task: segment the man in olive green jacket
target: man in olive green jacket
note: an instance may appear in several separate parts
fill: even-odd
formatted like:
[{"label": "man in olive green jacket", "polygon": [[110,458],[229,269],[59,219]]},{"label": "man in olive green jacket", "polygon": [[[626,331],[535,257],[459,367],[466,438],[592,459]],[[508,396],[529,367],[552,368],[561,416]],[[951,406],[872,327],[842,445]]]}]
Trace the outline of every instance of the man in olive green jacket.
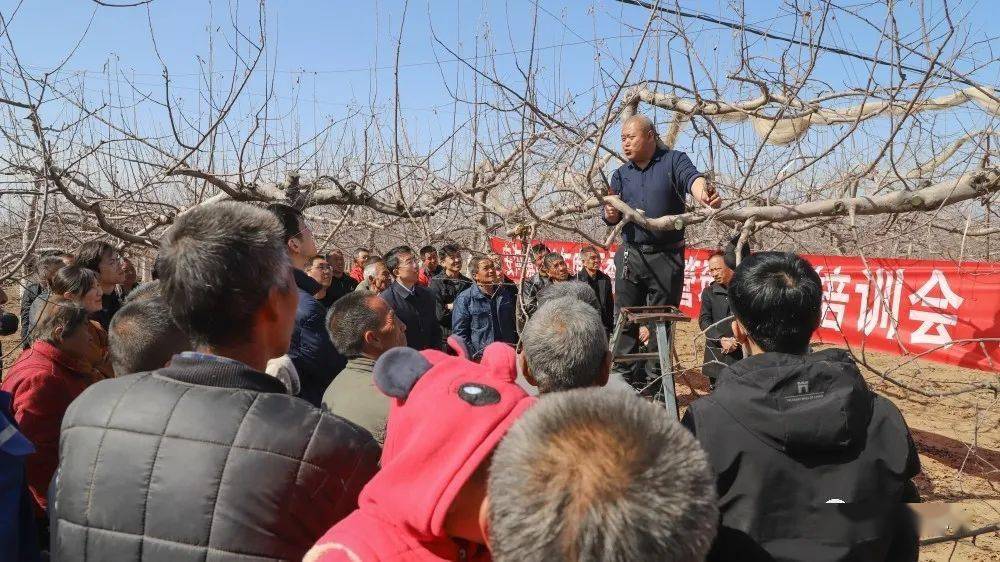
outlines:
[{"label": "man in olive green jacket", "polygon": [[380,355],[389,349],[406,345],[405,325],[395,317],[394,313],[377,294],[366,291],[355,291],[337,300],[331,308],[326,322],[334,345],[343,355],[349,358],[346,366],[326,389],[322,400],[324,407],[334,414],[344,418],[368,430],[380,445],[384,442],[386,421],[391,401],[375,387],[372,377],[374,363]]}]

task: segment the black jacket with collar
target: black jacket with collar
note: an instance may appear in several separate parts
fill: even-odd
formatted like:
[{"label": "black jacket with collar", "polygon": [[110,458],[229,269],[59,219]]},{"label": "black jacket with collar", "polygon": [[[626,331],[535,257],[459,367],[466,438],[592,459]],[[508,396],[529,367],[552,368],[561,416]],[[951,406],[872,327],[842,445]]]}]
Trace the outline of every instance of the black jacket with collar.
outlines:
[{"label": "black jacket with collar", "polygon": [[441,349],[443,344],[441,326],[437,318],[437,301],[435,296],[430,290],[419,285],[414,285],[412,292],[407,290],[399,282],[394,280],[380,295],[394,312],[396,316],[406,327],[407,346],[417,350],[430,349]]},{"label": "black jacket with collar", "polygon": [[918,536],[901,502],[920,501],[911,479],[920,471],[919,458],[902,414],[890,401],[872,392],[847,351],[828,349],[803,356],[774,353],[755,354],[723,370],[713,393],[692,403],[681,422],[692,431],[705,450],[716,477],[722,524],[708,560],[916,561]]},{"label": "black jacket with collar", "polygon": [[50,491],[52,560],[94,561],[167,560],[176,561],[299,560],[322,534],[356,507],[358,494],[377,469],[380,450],[368,431],[287,394],[281,382],[238,362],[176,356],[167,368],[102,381],[88,388],[68,409],[61,428],[58,478]]},{"label": "black jacket with collar", "polygon": [[704,288],[701,295],[701,307],[699,315],[699,325],[701,329],[706,331],[706,342],[702,372],[705,376],[714,381],[725,366],[733,364],[743,358],[743,350],[739,348],[727,354],[722,352],[720,338],[725,337],[733,337],[732,320],[724,320],[732,315],[728,291],[726,287],[716,282],[712,283]]},{"label": "black jacket with collar", "polygon": [[595,276],[591,277],[585,268],[581,268],[575,277],[580,281],[587,283],[596,293],[601,309],[600,310],[602,321],[609,335],[612,333],[614,320],[614,299],[612,291],[613,280],[602,271],[598,270]]},{"label": "black jacket with collar", "polygon": [[356,290],[359,283],[352,278],[348,274],[344,273],[341,277],[336,277],[332,279],[331,284],[328,288],[324,297],[318,300],[328,309],[338,300],[344,296]]},{"label": "black jacket with collar", "polygon": [[437,304],[436,315],[444,333],[450,334],[452,326],[452,310],[448,309],[447,305],[455,303],[456,296],[473,285],[472,280],[460,273],[457,278],[448,277],[443,269],[430,279],[429,288],[436,298]]},{"label": "black jacket with collar", "polygon": [[704,288],[701,295],[701,307],[699,315],[699,326],[701,330],[707,330],[705,335],[707,344],[716,347],[720,346],[719,339],[723,337],[733,337],[732,322],[728,321],[718,322],[732,315],[728,291],[726,287],[716,282],[712,283]]},{"label": "black jacket with collar", "polygon": [[523,328],[524,325],[537,308],[537,297],[539,292],[545,287],[553,283],[547,276],[536,273],[535,275],[523,283],[523,290],[519,296],[520,300],[517,306],[517,320],[519,328]]}]

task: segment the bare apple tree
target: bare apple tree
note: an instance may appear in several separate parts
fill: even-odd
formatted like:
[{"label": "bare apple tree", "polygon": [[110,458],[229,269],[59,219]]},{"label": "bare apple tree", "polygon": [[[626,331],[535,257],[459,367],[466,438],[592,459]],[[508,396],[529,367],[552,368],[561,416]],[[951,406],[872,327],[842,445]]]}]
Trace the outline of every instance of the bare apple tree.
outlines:
[{"label": "bare apple tree", "polygon": [[[205,55],[196,91],[182,89],[156,47],[162,75],[150,85],[109,64],[98,78],[67,71],[73,52],[54,67],[40,70],[24,63],[10,32],[0,36],[0,231],[0,283],[30,277],[30,257],[44,247],[73,248],[89,238],[110,238],[148,264],[161,234],[176,217],[195,206],[226,199],[263,203],[283,200],[306,210],[323,248],[457,242],[475,252],[487,252],[491,236],[572,238],[607,247],[620,233],[599,220],[598,209],[606,201],[618,207],[627,221],[660,230],[686,228],[689,244],[710,246],[735,234],[759,248],[869,256],[931,257],[958,261],[997,259],[999,168],[996,162],[1000,96],[989,82],[1000,74],[991,39],[971,36],[963,2],[918,3],[916,31],[900,29],[896,12],[913,6],[870,2],[847,9],[827,0],[783,3],[784,31],[756,25],[736,2],[727,18],[681,9],[677,2],[618,1],[589,6],[591,17],[616,21],[625,36],[614,49],[605,38],[584,38],[539,2],[512,24],[531,27],[531,45],[501,60],[494,29],[479,29],[472,49],[451,44],[436,33],[433,7],[427,13],[437,76],[450,93],[450,133],[428,145],[410,129],[398,82],[404,27],[420,19],[405,1],[391,53],[396,86],[389,104],[356,104],[301,135],[287,101],[300,99],[299,85],[278,78],[262,0],[252,26],[235,19],[212,32],[222,47]],[[721,210],[692,207],[676,217],[651,218],[609,194],[608,175],[625,161],[617,139],[620,121],[640,111],[656,121],[662,145],[685,150],[725,197]],[[540,18],[554,21],[592,47],[594,82],[580,91],[561,91],[555,78],[563,69],[538,48]],[[995,418],[1000,383],[993,379],[932,389],[866,363],[895,386],[925,396],[974,395]],[[862,53],[834,44],[839,20],[849,19],[873,38]],[[146,2],[97,2],[99,9],[153,10]],[[156,21],[149,16],[149,35],[156,46]],[[115,85],[89,94],[102,78]],[[4,29],[18,23],[0,12]],[[831,68],[851,68],[831,80]]]}]

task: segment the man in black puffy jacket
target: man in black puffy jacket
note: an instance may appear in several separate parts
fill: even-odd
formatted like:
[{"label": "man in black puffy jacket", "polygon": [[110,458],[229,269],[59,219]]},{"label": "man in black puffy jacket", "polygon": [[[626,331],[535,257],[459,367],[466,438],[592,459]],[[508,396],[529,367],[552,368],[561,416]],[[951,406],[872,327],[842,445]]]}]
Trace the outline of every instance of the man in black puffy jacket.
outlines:
[{"label": "man in black puffy jacket", "polygon": [[94,561],[170,560],[174,561],[299,560],[325,530],[356,508],[358,493],[376,470],[380,451],[368,431],[286,394],[283,384],[263,372],[268,359],[285,354],[294,325],[298,294],[292,276],[281,226],[270,213],[245,204],[228,202],[201,206],[183,214],[165,235],[160,255],[161,292],[177,325],[190,336],[196,351],[176,354],[166,368],[102,381],[88,388],[67,410],[61,432],[58,477],[50,492],[53,560]]},{"label": "man in black puffy jacket", "polygon": [[721,371],[713,393],[692,403],[682,421],[705,448],[716,476],[722,524],[708,560],[908,561],[917,559],[917,534],[906,502],[920,501],[911,479],[920,471],[919,459],[904,418],[890,401],[872,392],[848,352],[834,348],[809,354],[809,340],[820,322],[822,291],[819,277],[809,263],[792,253],[762,252],[743,259],[730,284],[729,293],[735,319],[733,333],[750,356]]},{"label": "man in black puffy jacket", "polygon": [[271,204],[268,209],[282,225],[286,247],[299,295],[294,328],[287,353],[296,369],[301,387],[299,396],[318,408],[322,403],[323,394],[336,375],[343,370],[347,362],[346,358],[338,352],[332,343],[325,323],[327,308],[313,296],[323,288],[303,271],[311,262],[317,251],[314,237],[300,210],[283,204]]}]

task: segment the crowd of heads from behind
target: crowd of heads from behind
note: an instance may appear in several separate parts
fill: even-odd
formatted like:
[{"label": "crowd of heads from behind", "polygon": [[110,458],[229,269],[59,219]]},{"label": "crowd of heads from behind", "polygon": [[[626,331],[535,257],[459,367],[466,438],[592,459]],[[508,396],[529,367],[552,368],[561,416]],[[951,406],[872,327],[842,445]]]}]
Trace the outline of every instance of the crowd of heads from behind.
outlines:
[{"label": "crowd of heads from behind", "polygon": [[[708,261],[713,282],[702,295],[701,327],[712,394],[692,402],[679,422],[615,371],[615,281],[601,271],[601,251],[584,246],[578,272],[571,271],[564,256],[539,243],[528,249],[537,273],[516,284],[505,275],[496,255],[469,252],[454,244],[393,247],[382,255],[367,247],[350,253],[318,247],[307,217],[295,207],[226,202],[202,205],[180,215],[164,235],[155,259],[156,279],[139,285],[134,265],[106,242],[88,242],[74,255],[53,251],[37,259],[37,285],[26,289],[22,312],[24,350],[2,383],[21,431],[36,450],[24,460],[24,526],[53,560],[226,559],[246,558],[319,561],[394,560],[496,560],[500,562],[777,559],[910,559],[916,540],[894,507],[919,498],[911,481],[920,467],[905,422],[892,404],[871,392],[850,356],[836,350],[813,351],[809,344],[821,318],[822,288],[814,268],[795,253],[768,252],[741,255],[738,268],[723,248]],[[865,514],[816,511],[815,498],[877,506]],[[778,486],[795,485],[799,492],[774,499]],[[873,532],[859,539],[858,524]]]}]

